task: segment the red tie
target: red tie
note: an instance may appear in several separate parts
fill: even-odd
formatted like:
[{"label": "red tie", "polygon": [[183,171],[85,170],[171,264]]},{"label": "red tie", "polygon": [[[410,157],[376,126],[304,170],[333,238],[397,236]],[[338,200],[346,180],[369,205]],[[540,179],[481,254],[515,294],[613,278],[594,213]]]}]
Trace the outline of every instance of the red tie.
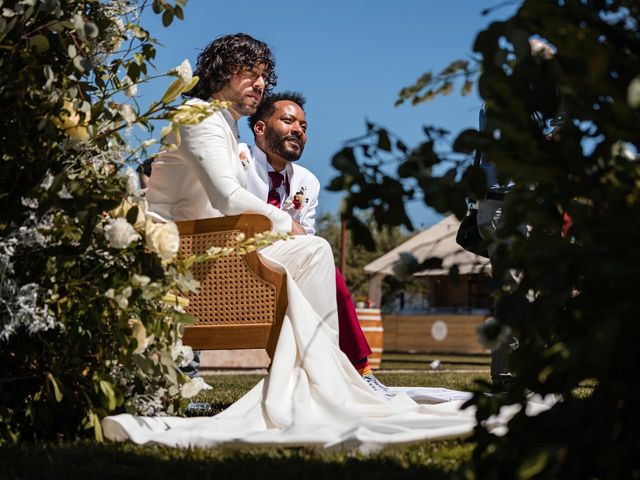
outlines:
[{"label": "red tie", "polygon": [[267,203],[268,203],[277,207],[280,208],[281,202],[281,197],[278,190],[284,180],[285,190],[288,190],[288,182],[286,182],[284,177],[281,173],[273,171],[268,172],[270,178],[271,184],[271,188],[268,193]]}]

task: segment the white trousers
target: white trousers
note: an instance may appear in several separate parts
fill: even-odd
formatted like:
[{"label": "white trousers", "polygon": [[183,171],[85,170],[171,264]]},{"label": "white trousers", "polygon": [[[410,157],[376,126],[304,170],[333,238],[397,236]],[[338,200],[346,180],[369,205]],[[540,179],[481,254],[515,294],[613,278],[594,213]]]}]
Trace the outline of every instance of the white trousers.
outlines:
[{"label": "white trousers", "polygon": [[293,281],[314,310],[321,318],[324,325],[333,332],[337,344],[338,340],[338,319],[336,301],[335,270],[334,259],[331,247],[327,241],[320,237],[312,236],[296,236],[287,240],[281,240],[260,251],[262,258],[273,267],[279,268],[277,264],[284,266],[289,274],[287,281]]}]

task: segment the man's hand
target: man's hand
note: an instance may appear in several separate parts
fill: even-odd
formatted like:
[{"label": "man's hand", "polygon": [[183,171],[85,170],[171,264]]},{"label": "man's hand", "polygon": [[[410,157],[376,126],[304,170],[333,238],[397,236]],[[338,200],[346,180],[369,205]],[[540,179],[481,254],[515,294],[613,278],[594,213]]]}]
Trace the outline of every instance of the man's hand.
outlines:
[{"label": "man's hand", "polygon": [[294,220],[292,223],[292,226],[291,235],[306,235],[306,232],[298,222]]}]

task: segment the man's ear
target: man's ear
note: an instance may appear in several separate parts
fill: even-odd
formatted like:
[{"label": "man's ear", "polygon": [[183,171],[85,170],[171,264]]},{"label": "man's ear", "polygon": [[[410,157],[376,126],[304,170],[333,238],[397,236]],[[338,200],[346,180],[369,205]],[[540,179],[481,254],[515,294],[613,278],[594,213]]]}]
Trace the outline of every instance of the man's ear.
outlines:
[{"label": "man's ear", "polygon": [[253,131],[255,136],[263,136],[265,131],[266,125],[264,121],[260,120],[259,120],[254,124]]}]

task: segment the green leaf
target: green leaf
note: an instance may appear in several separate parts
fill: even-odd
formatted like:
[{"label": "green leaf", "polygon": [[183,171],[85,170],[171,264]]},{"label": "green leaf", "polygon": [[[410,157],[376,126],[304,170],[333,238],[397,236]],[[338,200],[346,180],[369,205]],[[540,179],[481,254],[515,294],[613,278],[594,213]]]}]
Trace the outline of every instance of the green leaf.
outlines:
[{"label": "green leaf", "polygon": [[355,175],[359,173],[359,168],[356,161],[353,149],[349,147],[345,147],[334,155],[332,159],[332,166],[338,170],[345,173]]},{"label": "green leaf", "polygon": [[99,385],[102,392],[106,398],[107,402],[106,406],[110,412],[116,408],[117,404],[115,392],[112,384],[105,380],[100,380]]},{"label": "green leaf", "polygon": [[166,105],[174,101],[180,94],[183,90],[184,84],[181,79],[175,79],[170,85],[167,89],[162,98],[161,102]]},{"label": "green leaf", "polygon": [[30,38],[28,42],[29,48],[35,49],[38,53],[42,53],[50,49],[50,44],[48,40],[43,34],[38,34]]},{"label": "green leaf", "polygon": [[632,109],[636,109],[640,107],[640,76],[636,76],[630,83],[627,90],[627,103]]},{"label": "green leaf", "polygon": [[133,206],[127,211],[126,218],[127,222],[132,225],[135,225],[136,222],[138,217],[139,210],[138,206]]},{"label": "green leaf", "polygon": [[50,373],[46,375],[48,379],[52,385],[54,392],[54,396],[57,402],[61,402],[63,398],[63,395],[60,389],[57,381],[54,376]]},{"label": "green leaf", "polygon": [[94,431],[94,436],[96,441],[100,442],[104,441],[104,438],[100,418],[95,412],[89,410],[88,417],[88,423],[87,421],[89,427],[93,427]]},{"label": "green leaf", "polygon": [[391,142],[388,133],[385,129],[380,129],[378,132],[378,141],[377,145],[380,149],[388,152],[391,151]]},{"label": "green leaf", "polygon": [[167,27],[172,23],[173,19],[173,15],[169,10],[165,10],[163,14],[162,15],[162,23],[164,27]]},{"label": "green leaf", "polygon": [[331,191],[340,191],[344,190],[347,184],[345,176],[341,175],[333,178],[330,183],[326,188],[326,190]]},{"label": "green leaf", "polygon": [[473,152],[480,144],[485,145],[489,142],[486,141],[486,135],[474,129],[467,129],[462,131],[455,140],[453,146],[454,151],[467,154]]},{"label": "green leaf", "polygon": [[549,452],[545,450],[540,450],[526,458],[518,470],[518,479],[526,480],[534,477],[544,470],[549,459]]}]

